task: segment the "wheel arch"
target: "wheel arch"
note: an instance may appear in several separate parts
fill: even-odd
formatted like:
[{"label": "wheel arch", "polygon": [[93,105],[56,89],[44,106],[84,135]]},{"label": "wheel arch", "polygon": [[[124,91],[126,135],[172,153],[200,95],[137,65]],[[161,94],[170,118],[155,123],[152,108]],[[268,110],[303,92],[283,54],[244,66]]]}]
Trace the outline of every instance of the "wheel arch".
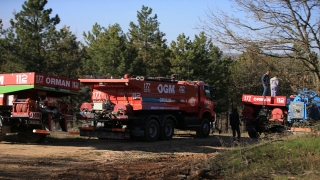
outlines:
[{"label": "wheel arch", "polygon": [[202,119],[206,119],[210,121],[208,122],[213,122],[214,120],[214,115],[213,117],[209,111],[205,111],[202,116]]},{"label": "wheel arch", "polygon": [[159,124],[160,126],[160,121],[159,116],[153,115],[149,115],[143,118],[144,120],[144,129],[146,127],[148,123],[151,119],[155,119]]},{"label": "wheel arch", "polygon": [[162,127],[164,123],[165,120],[167,119],[171,119],[176,127],[177,125],[178,124],[175,116],[170,114],[164,114],[166,115],[161,115],[159,121],[160,119],[160,126]]}]

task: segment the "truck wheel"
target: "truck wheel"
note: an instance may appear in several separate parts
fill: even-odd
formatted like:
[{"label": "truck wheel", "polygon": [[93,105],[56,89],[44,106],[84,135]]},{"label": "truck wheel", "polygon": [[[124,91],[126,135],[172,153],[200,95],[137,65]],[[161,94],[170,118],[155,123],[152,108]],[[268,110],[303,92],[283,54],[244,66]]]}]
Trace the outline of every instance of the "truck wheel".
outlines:
[{"label": "truck wheel", "polygon": [[200,128],[196,131],[197,136],[203,138],[205,138],[209,136],[210,132],[210,122],[206,119],[202,119],[202,123]]},{"label": "truck wheel", "polygon": [[260,137],[260,133],[255,130],[252,130],[248,131],[248,134],[250,138],[256,138]]},{"label": "truck wheel", "polygon": [[18,132],[18,137],[21,142],[28,143],[41,143],[46,137],[46,135],[33,133],[33,129],[35,128],[31,127],[27,127],[25,128],[24,128]]},{"label": "truck wheel", "polygon": [[6,133],[3,133],[3,119],[1,115],[0,116],[0,142],[4,140]]},{"label": "truck wheel", "polygon": [[1,129],[2,127],[0,125],[0,142],[4,140],[6,134],[4,132],[3,134]]},{"label": "truck wheel", "polygon": [[163,124],[163,128],[162,126],[160,136],[159,138],[162,140],[169,140],[173,137],[174,133],[174,124],[172,120],[170,119],[166,119]]},{"label": "truck wheel", "polygon": [[151,119],[151,121],[150,119],[146,126],[145,133],[144,137],[145,141],[152,142],[156,141],[158,139],[159,135],[160,127],[159,129],[159,124],[155,119]]}]

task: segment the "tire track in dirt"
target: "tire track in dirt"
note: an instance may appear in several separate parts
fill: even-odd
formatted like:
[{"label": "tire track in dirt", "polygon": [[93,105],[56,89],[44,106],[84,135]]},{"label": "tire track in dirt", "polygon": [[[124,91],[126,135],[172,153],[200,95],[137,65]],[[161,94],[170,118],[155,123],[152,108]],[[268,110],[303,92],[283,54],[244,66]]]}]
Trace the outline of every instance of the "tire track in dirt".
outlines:
[{"label": "tire track in dirt", "polygon": [[[215,136],[211,135],[207,138],[203,139],[199,138],[192,134],[182,134],[180,135],[175,135],[173,139],[169,141],[160,141],[152,143],[137,141],[130,141],[87,139],[72,139],[65,138],[60,139],[53,137],[48,138],[46,143],[38,144],[23,144],[10,141],[10,137],[0,144],[0,178],[7,179],[133,179],[205,179],[220,178],[217,175],[209,171],[208,159],[213,158],[219,153],[232,148],[231,140],[229,136]],[[257,142],[250,139],[243,138],[243,145],[249,144]]]}]

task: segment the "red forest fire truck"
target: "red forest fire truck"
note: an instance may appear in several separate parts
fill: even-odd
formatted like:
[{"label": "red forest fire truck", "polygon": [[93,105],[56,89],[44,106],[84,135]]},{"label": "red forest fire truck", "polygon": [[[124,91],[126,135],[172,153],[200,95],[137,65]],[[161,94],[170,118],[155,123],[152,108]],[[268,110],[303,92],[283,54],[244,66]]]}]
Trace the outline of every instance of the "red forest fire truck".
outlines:
[{"label": "red forest fire truck", "polygon": [[26,143],[38,143],[44,140],[47,135],[53,132],[52,121],[56,121],[60,123],[61,132],[68,133],[73,133],[68,131],[67,122],[73,120],[73,116],[70,112],[71,108],[71,104],[60,101],[60,98],[76,94],[78,94],[80,88],[80,84],[79,80],[60,77],[37,73],[35,72],[27,72],[25,73],[20,73],[0,74],[0,141],[4,139],[6,133],[18,133],[19,140]]},{"label": "red forest fire truck", "polygon": [[84,119],[90,122],[88,126],[84,126],[80,128],[80,135],[85,136],[102,138],[125,139],[132,137],[141,137],[148,141],[157,141],[158,139],[167,140],[171,139],[174,134],[174,129],[187,130],[194,130],[199,137],[207,137],[210,132],[210,123],[214,122],[214,118],[215,114],[213,110],[214,106],[213,99],[213,91],[210,91],[209,85],[201,81],[177,81],[175,74],[172,78],[154,77],[150,77],[146,78],[142,76],[130,77],[127,73],[123,78],[115,79],[100,77],[87,77],[79,80],[83,84],[89,86],[92,90],[92,95],[91,102],[81,104],[79,119]]}]

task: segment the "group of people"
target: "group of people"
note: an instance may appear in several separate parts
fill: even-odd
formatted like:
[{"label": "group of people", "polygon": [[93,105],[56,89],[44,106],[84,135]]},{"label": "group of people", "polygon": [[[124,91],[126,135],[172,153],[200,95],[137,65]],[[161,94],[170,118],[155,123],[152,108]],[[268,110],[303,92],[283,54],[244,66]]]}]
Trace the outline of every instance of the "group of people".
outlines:
[{"label": "group of people", "polygon": [[265,98],[267,91],[268,86],[270,83],[271,97],[273,97],[277,96],[279,83],[278,77],[276,74],[273,78],[269,79],[269,77],[270,71],[266,71],[265,75],[264,73],[261,79],[262,80],[263,88],[264,88],[262,96],[264,96]]},{"label": "group of people", "polygon": [[[271,97],[273,97],[277,96],[279,83],[279,80],[277,75],[270,79],[269,78],[270,71],[266,71],[265,75],[264,73],[261,79],[262,80],[263,88],[264,88],[262,96],[266,97],[268,86],[270,83]],[[229,118],[232,131],[233,139],[234,141],[238,140],[239,143],[241,137],[240,128],[241,124],[239,114],[237,110],[237,108],[233,108],[232,113],[231,113]]]}]

